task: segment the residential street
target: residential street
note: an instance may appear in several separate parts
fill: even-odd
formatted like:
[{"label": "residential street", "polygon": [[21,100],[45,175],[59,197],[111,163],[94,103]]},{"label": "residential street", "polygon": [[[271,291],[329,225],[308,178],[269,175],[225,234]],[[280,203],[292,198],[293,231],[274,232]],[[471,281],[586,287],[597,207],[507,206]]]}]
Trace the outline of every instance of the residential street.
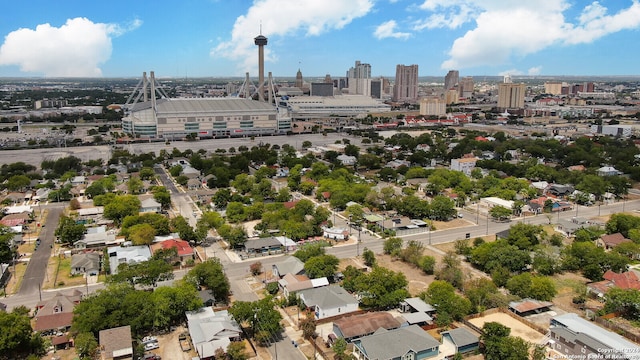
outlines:
[{"label": "residential street", "polygon": [[40,231],[40,244],[31,255],[18,293],[22,296],[38,296],[42,284],[45,278],[47,265],[49,259],[51,255],[55,238],[54,234],[63,210],[63,205],[58,204],[58,206],[53,206],[49,207],[47,217],[44,223],[46,226]]}]

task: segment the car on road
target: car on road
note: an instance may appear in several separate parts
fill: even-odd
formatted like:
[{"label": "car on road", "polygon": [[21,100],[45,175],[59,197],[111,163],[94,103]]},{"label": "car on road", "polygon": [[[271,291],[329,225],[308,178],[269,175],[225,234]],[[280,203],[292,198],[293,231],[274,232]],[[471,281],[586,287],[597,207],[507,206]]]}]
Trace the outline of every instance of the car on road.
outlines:
[{"label": "car on road", "polygon": [[161,357],[159,355],[152,353],[148,353],[144,355],[142,359],[145,360],[161,360]]},{"label": "car on road", "polygon": [[145,344],[144,346],[144,350],[147,351],[157,349],[159,348],[159,345],[157,341],[153,342],[150,342]]}]

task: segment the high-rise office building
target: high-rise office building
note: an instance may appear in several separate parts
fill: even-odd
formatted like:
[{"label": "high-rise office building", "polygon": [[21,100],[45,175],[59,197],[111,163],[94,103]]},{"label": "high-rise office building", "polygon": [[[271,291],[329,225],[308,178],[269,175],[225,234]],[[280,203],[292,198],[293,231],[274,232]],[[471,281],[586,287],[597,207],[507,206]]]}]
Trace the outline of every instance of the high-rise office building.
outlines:
[{"label": "high-rise office building", "polygon": [[304,83],[302,74],[300,69],[298,69],[296,76],[295,87],[300,88],[302,88]]},{"label": "high-rise office building", "polygon": [[347,72],[349,94],[363,95],[370,96],[371,94],[371,65],[366,63],[362,63],[359,61],[355,61],[355,66],[350,68]]},{"label": "high-rise office building", "polygon": [[457,70],[450,70],[445,77],[444,88],[445,91],[449,90],[456,87],[458,85],[459,81],[459,71]]},{"label": "high-rise office building", "polygon": [[410,66],[401,65],[397,65],[393,95],[393,101],[403,101],[414,102],[417,100],[418,92],[418,65],[408,65]]},{"label": "high-rise office building", "polygon": [[522,83],[517,84],[513,83],[500,83],[498,87],[498,102],[497,106],[501,109],[524,108],[524,102],[526,86]]},{"label": "high-rise office building", "polygon": [[467,76],[469,77],[464,77],[460,80],[459,87],[459,93],[460,97],[464,98],[468,98],[472,96],[473,95],[474,87],[474,82],[473,77]]},{"label": "high-rise office building", "polygon": [[445,101],[446,105],[455,104],[459,102],[459,94],[457,90],[458,89],[453,88],[448,90],[447,89],[444,93]]}]

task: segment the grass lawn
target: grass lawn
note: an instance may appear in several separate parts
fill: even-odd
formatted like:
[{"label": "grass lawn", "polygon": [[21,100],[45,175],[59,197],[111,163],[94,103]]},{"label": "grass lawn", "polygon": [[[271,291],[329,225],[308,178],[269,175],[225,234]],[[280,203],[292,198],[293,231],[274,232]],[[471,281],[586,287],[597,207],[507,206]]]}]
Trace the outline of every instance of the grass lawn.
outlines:
[{"label": "grass lawn", "polygon": [[71,258],[61,257],[51,257],[48,266],[48,280],[45,279],[44,289],[48,289],[65,286],[85,285],[85,278],[81,275],[71,276]]}]

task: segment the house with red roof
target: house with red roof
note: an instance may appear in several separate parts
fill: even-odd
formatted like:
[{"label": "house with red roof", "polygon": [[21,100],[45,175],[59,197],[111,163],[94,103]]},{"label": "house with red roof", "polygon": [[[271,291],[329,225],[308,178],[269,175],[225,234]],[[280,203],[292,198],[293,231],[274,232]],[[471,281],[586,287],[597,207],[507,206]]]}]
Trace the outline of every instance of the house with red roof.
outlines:
[{"label": "house with red roof", "polygon": [[180,262],[183,266],[189,259],[194,260],[194,251],[187,241],[180,239],[169,239],[163,241],[157,242],[150,245],[151,253],[154,254],[158,251],[163,249],[167,249],[176,248],[177,251],[177,255],[175,259],[172,259],[172,262]]},{"label": "house with red roof", "polygon": [[635,271],[629,271],[622,273],[618,273],[608,270],[603,276],[604,280],[602,281],[587,284],[588,292],[594,293],[599,297],[603,297],[613,287],[625,290],[628,289],[640,290],[640,280]]}]

